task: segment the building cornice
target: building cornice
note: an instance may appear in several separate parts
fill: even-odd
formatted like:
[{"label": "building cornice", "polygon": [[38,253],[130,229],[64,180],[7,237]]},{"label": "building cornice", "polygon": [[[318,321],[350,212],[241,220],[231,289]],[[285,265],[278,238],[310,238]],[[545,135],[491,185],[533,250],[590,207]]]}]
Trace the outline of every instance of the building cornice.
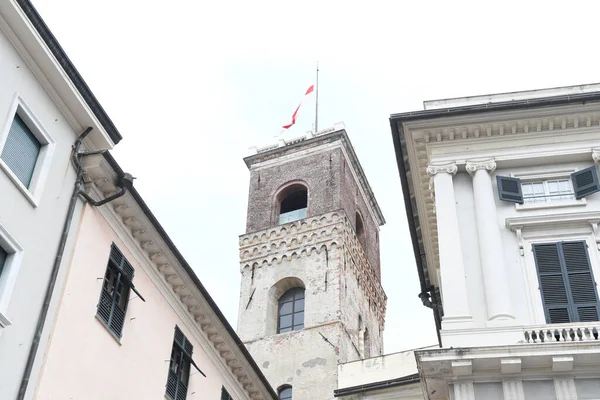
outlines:
[{"label": "building cornice", "polygon": [[[258,400],[276,399],[277,396],[237,335],[188,264],[166,234],[134,187],[124,196],[104,206],[99,210],[123,240],[137,256],[139,262],[165,297],[183,319],[195,330],[203,349],[211,358],[217,368],[226,368],[235,375],[236,380],[230,380],[231,387],[237,387],[251,399]],[[113,183],[123,172],[109,154],[85,157],[82,162],[88,187],[104,196],[111,195],[116,189]],[[224,379],[230,375],[223,371]]]}]

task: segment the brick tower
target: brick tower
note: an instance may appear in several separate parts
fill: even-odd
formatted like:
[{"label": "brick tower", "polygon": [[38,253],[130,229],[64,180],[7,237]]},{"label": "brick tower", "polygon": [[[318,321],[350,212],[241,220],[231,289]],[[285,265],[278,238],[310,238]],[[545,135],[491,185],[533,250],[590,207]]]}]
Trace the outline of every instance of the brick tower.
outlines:
[{"label": "brick tower", "polygon": [[280,393],[280,399],[313,400],[333,399],[333,392],[337,387],[337,364],[382,354],[386,296],[380,284],[379,228],[385,221],[342,124],[330,129],[261,149],[244,159],[250,171],[250,182],[246,233],[240,237],[240,264],[242,277],[238,323],[238,333],[272,385]]}]

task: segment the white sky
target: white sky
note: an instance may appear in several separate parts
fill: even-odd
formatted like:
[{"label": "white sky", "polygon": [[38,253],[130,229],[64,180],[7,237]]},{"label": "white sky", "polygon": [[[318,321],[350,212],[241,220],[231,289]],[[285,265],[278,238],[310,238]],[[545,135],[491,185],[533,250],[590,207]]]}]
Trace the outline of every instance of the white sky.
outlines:
[{"label": "white sky", "polygon": [[[381,229],[382,281],[389,298],[385,334],[385,353],[437,343],[432,314],[417,298],[419,287],[388,120],[390,114],[421,109],[423,100],[587,83],[600,82],[597,17],[600,13],[600,2],[570,1],[559,6],[547,1],[494,2],[370,1],[357,6],[348,1],[248,1],[34,0],[34,4],[124,137],[113,153],[125,170],[135,175],[137,188],[232,324],[236,327],[239,293],[238,235],[244,234],[249,174],[242,160],[250,146],[272,142],[281,125],[287,123],[307,87],[313,83],[316,59],[320,64],[319,127],[324,128],[343,121],[388,223]],[[285,137],[295,137],[312,128],[313,105],[309,103],[300,112],[298,123]]]}]

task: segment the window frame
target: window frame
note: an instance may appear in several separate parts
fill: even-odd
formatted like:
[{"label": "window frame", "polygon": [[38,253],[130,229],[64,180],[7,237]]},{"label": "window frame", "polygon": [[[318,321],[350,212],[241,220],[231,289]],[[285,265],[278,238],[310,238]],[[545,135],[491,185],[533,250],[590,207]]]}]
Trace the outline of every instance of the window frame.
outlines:
[{"label": "window frame", "polygon": [[[306,300],[306,288],[297,286],[289,289],[284,292],[277,300],[277,327],[276,334],[290,333],[306,329],[305,328],[305,322]],[[281,318],[280,308],[281,304],[281,298],[285,295],[291,291],[302,291],[303,298],[302,296],[304,307],[301,311],[295,311],[296,303],[297,300],[294,293],[293,299],[290,301],[286,301],[283,303],[292,303],[292,312],[288,314],[284,314],[283,316],[291,316],[292,321],[290,326],[282,329],[290,329],[289,331],[281,332],[281,328],[280,324]],[[302,324],[302,329],[293,329],[297,326],[295,323],[295,315],[300,312],[303,313]]]},{"label": "window frame", "polygon": [[34,207],[38,207],[40,202],[44,186],[50,169],[52,157],[55,151],[56,143],[52,136],[46,131],[38,118],[20,95],[18,92],[13,98],[9,112],[4,124],[3,128],[0,132],[0,154],[2,153],[15,117],[17,115],[23,120],[31,132],[40,143],[40,149],[34,169],[30,184],[27,188],[5,162],[0,157],[0,169],[4,171],[8,177],[31,204]]},{"label": "window frame", "polygon": [[[308,218],[309,214],[310,200],[310,191],[306,182],[299,180],[296,180],[287,182],[276,191],[274,197],[274,217],[273,224],[278,225],[282,225]],[[283,214],[290,214],[295,212],[299,214],[296,219],[281,219],[281,204],[286,197],[296,191],[301,186],[306,192],[306,207],[294,210]],[[300,212],[304,210],[304,213]]]},{"label": "window frame", "polygon": [[542,209],[561,207],[584,206],[587,204],[585,197],[579,200],[575,199],[573,184],[571,180],[571,174],[582,169],[583,168],[563,168],[561,169],[547,170],[536,172],[510,173],[510,177],[521,179],[521,191],[523,184],[538,182],[543,181],[546,189],[547,186],[546,181],[561,180],[568,180],[573,194],[573,199],[557,201],[533,202],[524,202],[523,204],[515,203],[515,210],[520,211]]},{"label": "window frame", "polygon": [[[183,332],[179,326],[175,325],[170,357],[169,358],[169,362],[167,376],[167,382],[165,386],[165,398],[172,400],[186,400],[188,391],[189,391],[191,371],[192,366],[196,367],[192,360],[193,346],[187,337]],[[173,353],[178,351],[179,355],[179,361],[175,363],[179,367],[178,371],[187,370],[187,376],[184,383],[181,379],[182,377],[172,369]],[[176,380],[175,397],[173,397],[168,393],[170,380],[173,374]],[[183,395],[179,394],[180,385],[184,386],[185,390]],[[183,340],[183,343],[178,343],[177,341],[178,333]],[[197,370],[205,376],[199,369]],[[189,347],[189,353],[186,348]]]},{"label": "window frame", "polygon": [[19,271],[21,267],[24,253],[23,247],[13,238],[0,221],[0,246],[7,254],[2,271],[0,275],[0,337],[4,328],[12,324],[7,314],[9,304],[17,279]]},{"label": "window frame", "polygon": [[[293,389],[292,385],[286,384],[281,386],[277,389],[278,400],[284,400],[293,399]],[[289,389],[291,393],[289,398],[282,399],[281,395],[284,390],[286,390]]]},{"label": "window frame", "polygon": [[[577,229],[573,228],[569,229],[560,229],[550,232],[527,232],[525,229],[522,234],[525,253],[525,266],[524,276],[526,280],[525,285],[527,292],[527,302],[529,306],[529,314],[533,325],[547,325],[544,305],[541,294],[541,286],[539,280],[533,249],[533,244],[541,244],[561,242],[565,242],[584,241],[587,245],[588,256],[591,266],[592,274],[597,283],[600,276],[600,252],[593,233],[586,232],[591,228],[584,227]],[[576,325],[581,323],[574,322]]]}]

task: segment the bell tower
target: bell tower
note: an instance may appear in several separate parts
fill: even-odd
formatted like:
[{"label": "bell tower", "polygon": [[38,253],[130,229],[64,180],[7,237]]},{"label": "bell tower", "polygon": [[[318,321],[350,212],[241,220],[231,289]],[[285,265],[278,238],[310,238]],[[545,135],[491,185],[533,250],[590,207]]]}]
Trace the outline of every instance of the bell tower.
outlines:
[{"label": "bell tower", "polygon": [[240,267],[242,276],[238,323],[238,334],[272,385],[279,393],[280,399],[309,400],[334,399],[333,393],[337,386],[337,364],[382,354],[386,296],[380,283],[379,228],[385,221],[347,135],[342,123],[333,128],[292,140],[282,140],[276,145],[261,149],[244,159],[250,171],[250,181],[246,233],[240,236]]}]

